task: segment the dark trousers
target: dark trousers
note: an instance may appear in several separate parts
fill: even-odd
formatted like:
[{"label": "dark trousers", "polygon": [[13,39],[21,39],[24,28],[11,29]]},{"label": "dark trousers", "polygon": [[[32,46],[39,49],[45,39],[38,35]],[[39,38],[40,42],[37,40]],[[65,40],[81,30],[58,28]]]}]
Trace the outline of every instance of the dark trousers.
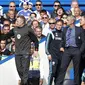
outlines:
[{"label": "dark trousers", "polygon": [[[54,85],[56,84],[56,79],[58,75],[60,68],[62,55],[61,52],[59,52],[55,55],[51,54],[52,58],[51,62],[50,60],[49,63],[49,72],[48,85],[52,85],[53,79],[54,81]],[[56,57],[53,57],[54,56]]]},{"label": "dark trousers", "polygon": [[30,59],[28,55],[16,55],[15,58],[16,65],[18,73],[21,79],[21,85],[28,85],[27,81],[28,79],[28,73],[29,69]]},{"label": "dark trousers", "polygon": [[[53,62],[51,60],[49,65],[50,66],[49,71],[51,68],[52,70],[49,72],[49,80],[48,80],[49,82],[48,82],[48,85],[52,85],[52,83],[54,79],[54,85],[56,84],[56,79],[60,69],[60,64],[61,64],[61,61],[60,60],[55,60],[55,61],[53,61]],[[55,62],[55,65],[54,62]],[[52,62],[52,63],[51,62]],[[50,65],[51,65],[51,66]]]},{"label": "dark trousers", "polygon": [[83,57],[81,57],[80,66],[80,73],[79,71],[80,75],[80,85],[81,83],[81,79],[83,71],[85,68],[85,56]]},{"label": "dark trousers", "polygon": [[74,85],[79,85],[80,81],[79,83],[79,77],[80,79],[79,74],[79,68],[81,55],[80,50],[77,48],[71,47],[67,47],[69,48],[65,48],[65,50],[63,54],[61,64],[60,71],[58,77],[56,81],[56,85],[63,85],[64,78],[66,73],[66,71],[71,60],[73,60],[74,72]]},{"label": "dark trousers", "polygon": [[29,78],[28,81],[28,85],[39,85],[40,79],[41,78],[37,78],[36,77],[32,78]]}]

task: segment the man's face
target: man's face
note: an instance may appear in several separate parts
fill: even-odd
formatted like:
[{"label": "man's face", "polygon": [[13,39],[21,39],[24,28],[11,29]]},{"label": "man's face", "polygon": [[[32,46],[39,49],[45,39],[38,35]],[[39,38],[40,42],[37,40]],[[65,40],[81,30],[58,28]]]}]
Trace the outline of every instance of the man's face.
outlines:
[{"label": "man's face", "polygon": [[37,11],[40,11],[42,8],[42,3],[40,2],[36,2],[36,7]]},{"label": "man's face", "polygon": [[74,15],[76,16],[80,16],[80,9],[78,8],[74,8]]},{"label": "man's face", "polygon": [[42,34],[42,32],[40,28],[36,28],[35,33],[38,38],[40,38]]},{"label": "man's face", "polygon": [[63,26],[62,22],[57,22],[56,25],[56,29],[61,30],[62,26]]},{"label": "man's face", "polygon": [[33,24],[32,24],[34,31],[38,25],[39,27],[39,25],[38,21],[33,21]]},{"label": "man's face", "polygon": [[28,5],[27,4],[23,4],[23,8],[26,10],[28,10]]},{"label": "man's face", "polygon": [[46,23],[44,24],[48,23],[48,21],[49,19],[47,15],[43,15],[42,19],[43,23]]},{"label": "man's face", "polygon": [[15,15],[14,11],[9,11],[8,16],[12,19],[14,19]]},{"label": "man's face", "polygon": [[11,2],[9,5],[9,10],[14,10],[15,12],[16,7],[15,3]]},{"label": "man's face", "polygon": [[2,50],[6,47],[6,41],[5,40],[1,40],[1,41],[0,45]]},{"label": "man's face", "polygon": [[73,1],[71,5],[72,8],[76,8],[79,7],[78,2],[74,1]]},{"label": "man's face", "polygon": [[52,28],[52,31],[55,27],[55,21],[53,20],[49,20],[49,26],[51,30]]},{"label": "man's face", "polygon": [[9,21],[5,21],[4,20],[3,25],[7,25],[6,24],[10,26],[10,22]]},{"label": "man's face", "polygon": [[61,16],[62,14],[63,16],[63,11],[60,7],[57,11],[57,14]]},{"label": "man's face", "polygon": [[80,22],[81,27],[82,26],[85,25],[85,18],[83,17],[81,17]]},{"label": "man's face", "polygon": [[3,33],[6,34],[10,31],[10,27],[8,26],[3,28]]},{"label": "man's face", "polygon": [[66,23],[67,23],[67,18],[68,16],[67,15],[63,15],[62,18],[63,22]]},{"label": "man's face", "polygon": [[15,23],[17,27],[22,27],[24,24],[24,20],[21,18],[17,18]]},{"label": "man's face", "polygon": [[69,26],[73,24],[74,22],[74,20],[70,17],[68,17],[67,20],[67,25],[69,25]]},{"label": "man's face", "polygon": [[29,4],[28,7],[28,9],[32,9],[33,7],[33,6]]},{"label": "man's face", "polygon": [[54,5],[54,10],[57,10],[60,6],[61,5],[57,2],[55,2]]}]

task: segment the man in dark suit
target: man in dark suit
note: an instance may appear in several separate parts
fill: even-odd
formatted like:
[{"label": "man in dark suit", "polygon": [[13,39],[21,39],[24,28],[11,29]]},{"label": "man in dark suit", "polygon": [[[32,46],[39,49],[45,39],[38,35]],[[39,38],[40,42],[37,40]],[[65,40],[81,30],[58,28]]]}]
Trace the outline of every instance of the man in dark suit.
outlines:
[{"label": "man in dark suit", "polygon": [[[85,70],[85,49],[82,54],[80,65],[80,76],[81,78],[82,76],[82,80],[80,77],[80,79],[82,83],[83,79],[82,74],[84,70],[85,72],[84,68]],[[80,24],[82,27],[84,31],[84,37],[85,35],[85,15],[83,16],[82,16],[80,20]]]},{"label": "man in dark suit", "polygon": [[75,18],[74,17],[70,15],[69,17],[68,15],[67,22],[67,23],[69,27],[64,29],[63,32],[62,40],[60,48],[60,51],[64,52],[62,58],[62,60],[60,70],[58,77],[56,81],[56,85],[63,85],[63,83],[66,71],[71,60],[73,60],[74,72],[74,85],[79,85],[80,81],[79,83],[80,76],[79,78],[79,67],[80,63],[81,53],[84,51],[85,47],[85,42],[83,29],[79,27],[76,27],[74,24]]}]

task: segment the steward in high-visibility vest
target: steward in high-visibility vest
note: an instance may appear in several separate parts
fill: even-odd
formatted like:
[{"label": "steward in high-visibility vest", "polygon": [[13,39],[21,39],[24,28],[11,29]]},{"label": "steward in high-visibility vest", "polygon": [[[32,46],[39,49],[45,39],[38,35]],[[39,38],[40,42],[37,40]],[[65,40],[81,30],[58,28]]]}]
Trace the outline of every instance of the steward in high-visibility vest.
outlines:
[{"label": "steward in high-visibility vest", "polygon": [[30,64],[28,78],[29,76],[28,81],[28,85],[32,85],[30,84],[35,85],[42,85],[43,83],[43,64],[41,59],[40,58],[39,53],[36,57],[33,53],[34,53],[34,48],[31,48],[31,51],[32,55],[30,57]]}]

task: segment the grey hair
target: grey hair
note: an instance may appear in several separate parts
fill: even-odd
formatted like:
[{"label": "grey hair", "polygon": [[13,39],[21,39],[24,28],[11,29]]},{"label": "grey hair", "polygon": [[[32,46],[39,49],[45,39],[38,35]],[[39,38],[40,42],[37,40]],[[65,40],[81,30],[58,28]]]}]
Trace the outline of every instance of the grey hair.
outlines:
[{"label": "grey hair", "polygon": [[72,15],[70,15],[66,18],[69,18],[75,21],[75,17]]}]

